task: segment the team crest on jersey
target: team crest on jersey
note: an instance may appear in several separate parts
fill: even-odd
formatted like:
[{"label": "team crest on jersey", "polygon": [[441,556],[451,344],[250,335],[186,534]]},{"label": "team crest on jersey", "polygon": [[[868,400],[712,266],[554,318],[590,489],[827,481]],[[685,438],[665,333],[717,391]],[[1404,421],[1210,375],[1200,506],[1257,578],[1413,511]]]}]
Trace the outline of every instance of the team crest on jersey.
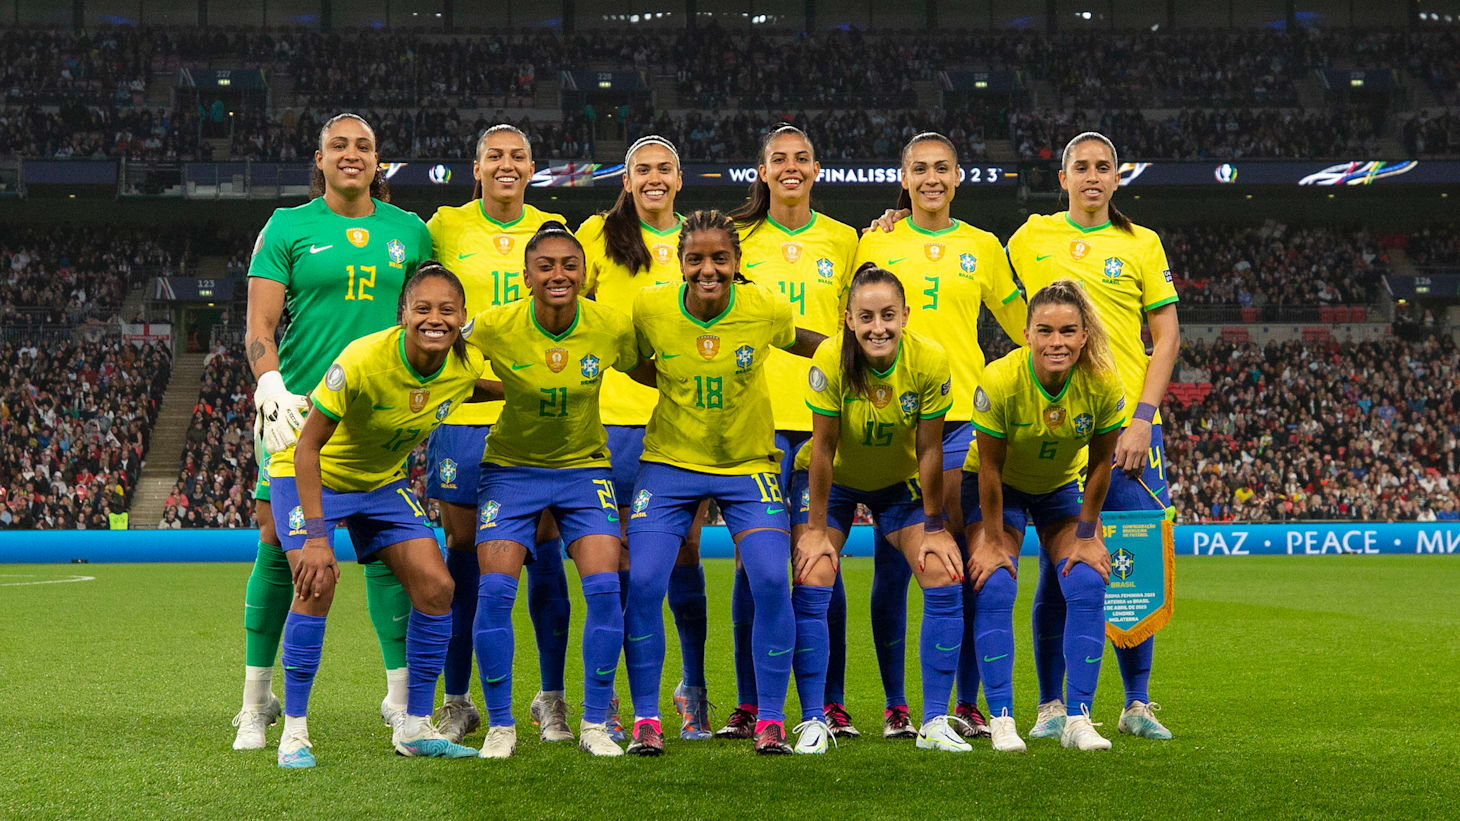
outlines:
[{"label": "team crest on jersey", "polygon": [[402,267],[405,259],[405,246],[399,239],[392,239],[387,244],[387,250],[391,265],[394,267]]},{"label": "team crest on jersey", "polygon": [[652,247],[651,251],[657,262],[661,264],[667,264],[674,258],[674,248],[666,244],[656,244]]},{"label": "team crest on jersey", "polygon": [[783,257],[787,263],[794,264],[799,260],[802,254],[802,249],[799,244],[792,242],[788,242],[781,245],[781,249]]},{"label": "team crest on jersey", "polygon": [[566,349],[558,347],[545,350],[545,363],[550,370],[555,373],[561,372],[566,365],[568,357],[568,353]]},{"label": "team crest on jersey", "polygon": [[977,258],[972,253],[962,253],[959,258],[961,271],[971,274],[976,270]]},{"label": "team crest on jersey", "polygon": [[1112,554],[1110,570],[1112,576],[1121,580],[1127,579],[1134,573],[1135,555],[1122,547]]},{"label": "team crest on jersey", "polygon": [[871,388],[869,397],[874,406],[880,409],[884,407],[891,401],[892,395],[892,391],[890,387],[885,385],[876,385]]},{"label": "team crest on jersey", "polygon": [[458,468],[457,463],[452,459],[446,458],[440,461],[438,468],[438,476],[443,487],[454,488],[455,479],[458,473]]},{"label": "team crest on jersey", "polygon": [[1119,257],[1112,257],[1106,259],[1104,263],[1104,274],[1107,278],[1114,279],[1120,277],[1123,271],[1124,263]]},{"label": "team crest on jersey", "polygon": [[1074,429],[1077,435],[1083,436],[1089,434],[1093,427],[1093,417],[1087,413],[1081,413],[1074,418],[1073,423]]},{"label": "team crest on jersey", "polygon": [[939,243],[927,243],[925,246],[925,254],[928,260],[936,262],[942,259],[946,250],[945,246]]},{"label": "team crest on jersey", "polygon": [[754,350],[753,346],[743,345],[734,350],[737,368],[744,370],[750,367],[754,360]]},{"label": "team crest on jersey", "polygon": [[914,414],[919,410],[920,404],[919,397],[913,392],[909,391],[903,393],[899,398],[900,407],[904,413],[909,415]]},{"label": "team crest on jersey", "polygon": [[511,252],[515,243],[513,236],[502,234],[494,237],[494,246],[499,253],[505,255]]},{"label": "team crest on jersey", "polygon": [[649,503],[652,494],[646,489],[640,489],[634,498],[631,506],[632,512],[631,518],[640,518],[645,516]]},{"label": "team crest on jersey", "polygon": [[479,530],[491,528],[496,526],[496,520],[500,510],[500,504],[494,500],[489,500],[479,511]]},{"label": "team crest on jersey", "polygon": [[302,506],[296,506],[289,512],[288,521],[290,528],[290,535],[298,535],[304,532],[305,517],[302,511]]},{"label": "team crest on jersey", "polygon": [[441,403],[436,412],[435,417],[437,421],[443,421],[450,412],[452,404],[450,398]]},{"label": "team crest on jersey", "polygon": [[416,389],[409,392],[409,405],[412,413],[419,413],[425,406],[430,397],[430,393],[429,389]]},{"label": "team crest on jersey", "polygon": [[1082,239],[1076,239],[1071,241],[1069,248],[1071,257],[1076,260],[1081,260],[1090,252],[1091,248],[1090,244]]},{"label": "team crest on jersey", "polygon": [[701,356],[707,360],[713,360],[718,353],[720,346],[720,337],[706,334],[697,338],[696,345],[696,349]]},{"label": "team crest on jersey", "polygon": [[834,275],[835,270],[834,265],[829,258],[818,258],[816,265],[817,274],[824,279],[831,279]]},{"label": "team crest on jersey", "polygon": [[598,376],[600,371],[599,367],[600,361],[596,356],[589,354],[580,359],[580,372],[585,379],[592,379]]},{"label": "team crest on jersey", "polygon": [[342,366],[338,363],[333,363],[327,372],[325,378],[325,386],[328,390],[338,392],[345,386],[346,380],[346,375]]},{"label": "team crest on jersey", "polygon": [[349,228],[346,232],[346,237],[349,242],[356,247],[363,248],[369,243],[369,231],[363,228]]},{"label": "team crest on jersey", "polygon": [[981,412],[988,412],[992,406],[988,395],[980,385],[975,391],[973,402],[975,409]]},{"label": "team crest on jersey", "polygon": [[1043,417],[1047,427],[1052,430],[1060,427],[1065,420],[1067,414],[1064,408],[1057,406],[1048,407],[1044,412]]}]

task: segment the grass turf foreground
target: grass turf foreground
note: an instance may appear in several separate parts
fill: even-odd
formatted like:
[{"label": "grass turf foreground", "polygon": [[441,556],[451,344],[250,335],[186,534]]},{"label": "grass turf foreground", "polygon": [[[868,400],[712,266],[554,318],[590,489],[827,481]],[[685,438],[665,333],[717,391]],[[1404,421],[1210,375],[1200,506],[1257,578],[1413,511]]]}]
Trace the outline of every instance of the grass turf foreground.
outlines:
[{"label": "grass turf foreground", "polygon": [[[1082,753],[1035,740],[1026,756],[994,754],[982,740],[969,755],[938,753],[879,738],[882,698],[867,623],[870,559],[844,563],[850,603],[849,709],[865,736],[819,757],[756,757],[747,742],[682,742],[670,731],[665,758],[594,760],[567,744],[539,744],[527,713],[538,680],[531,629],[519,594],[516,627],[517,756],[505,762],[402,759],[393,755],[376,711],[384,684],[358,568],[347,568],[330,622],[310,722],[319,768],[302,773],[276,770],[274,750],[234,752],[229,721],[239,706],[242,665],[241,600],[248,569],[241,565],[0,566],[0,678],[8,751],[0,760],[0,817],[164,817],[687,818],[814,812],[817,816],[954,818],[996,813],[1093,817],[1454,817],[1460,810],[1457,741],[1449,728],[1460,664],[1459,561],[1436,557],[1178,558],[1178,604],[1174,622],[1158,636],[1153,693],[1177,739],[1162,744],[1116,734],[1122,690],[1113,654],[1107,650],[1095,717],[1115,746],[1110,753]],[[710,596],[709,691],[722,721],[734,701],[728,612],[731,563],[707,561]],[[1036,566],[1024,560],[1016,627],[1019,657],[1015,683],[1021,733],[1031,724],[1036,694],[1027,627]],[[908,692],[919,715],[916,658],[919,593],[910,595]],[[568,655],[569,701],[582,690],[576,637]],[[664,690],[666,716],[678,658],[672,631]],[[575,597],[575,637],[584,610]],[[94,580],[39,584],[80,575]]]}]

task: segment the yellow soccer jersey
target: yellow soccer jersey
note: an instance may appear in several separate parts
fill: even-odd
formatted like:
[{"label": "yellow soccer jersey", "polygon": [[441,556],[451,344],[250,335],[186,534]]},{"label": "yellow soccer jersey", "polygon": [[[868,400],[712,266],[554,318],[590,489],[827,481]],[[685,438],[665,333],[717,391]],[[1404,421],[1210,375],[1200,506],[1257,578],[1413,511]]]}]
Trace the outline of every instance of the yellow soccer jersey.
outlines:
[{"label": "yellow soccer jersey", "polygon": [[1123,420],[1127,424],[1144,386],[1149,359],[1141,333],[1144,312],[1178,301],[1168,261],[1158,234],[1144,227],[1133,226],[1134,234],[1128,234],[1108,223],[1092,229],[1081,228],[1064,213],[1030,216],[1008,241],[1008,255],[1029,296],[1054,280],[1071,278],[1085,288],[1106,327],[1124,393],[1129,399]]},{"label": "yellow soccer jersey", "polygon": [[986,362],[978,340],[977,321],[981,304],[988,306],[1014,340],[1022,342],[1023,313],[1017,307],[1023,304],[1002,246],[993,234],[956,220],[947,228],[934,232],[924,231],[905,218],[897,222],[892,232],[870,231],[861,237],[852,270],[869,261],[894,273],[902,281],[911,312],[909,327],[942,345],[949,358],[954,382],[953,405],[947,417],[951,421],[968,421],[972,415],[971,395]]},{"label": "yellow soccer jersey", "polygon": [[577,317],[567,331],[555,336],[541,327],[533,314],[531,298],[476,313],[467,342],[485,354],[497,379],[503,383],[507,401],[487,440],[482,461],[503,465],[558,468],[609,467],[606,435],[599,415],[599,393],[607,369],[630,370],[639,362],[634,331],[627,315],[580,297]]},{"label": "yellow soccer jersey", "polygon": [[[1088,459],[1088,445],[1092,436],[1120,429],[1126,405],[1118,378],[1100,382],[1084,368],[1077,367],[1058,394],[1050,396],[1035,377],[1029,349],[1023,347],[988,365],[974,393],[972,424],[977,430],[1006,441],[1006,455],[1002,475],[1004,484],[1027,493],[1048,493],[1080,477]],[[965,463],[965,469],[976,473],[979,463],[976,444]]]},{"label": "yellow soccer jersey", "polygon": [[[486,215],[481,199],[477,199],[460,206],[444,206],[439,208],[426,225],[432,237],[434,257],[459,276],[464,286],[467,312],[474,314],[493,306],[515,302],[528,294],[522,277],[525,245],[545,221],[567,222],[561,215],[545,212],[525,203],[521,217],[505,224]],[[495,423],[501,411],[502,402],[469,403],[452,415],[450,425],[487,425]]]},{"label": "yellow soccer jersey", "polygon": [[[813,413],[840,418],[840,433],[833,465],[833,483],[856,490],[874,491],[917,477],[916,434],[919,421],[945,415],[952,403],[952,381],[948,359],[940,345],[911,331],[904,331],[896,359],[885,373],[868,368],[869,397],[848,394],[841,367],[843,336],[830,337],[819,346],[811,364],[804,402]],[[801,471],[809,467],[811,447],[800,449],[794,466]]]},{"label": "yellow soccer jersey", "polygon": [[[575,234],[586,250],[587,276],[584,292],[593,295],[596,301],[631,315],[636,294],[650,285],[681,282],[683,278],[677,257],[680,223],[662,233],[640,222],[642,235],[651,257],[649,269],[631,272],[608,256],[604,239],[602,214],[586,219]],[[656,391],[634,381],[622,373],[610,372],[605,376],[601,394],[602,418],[604,424],[642,426],[647,424],[658,397]]]},{"label": "yellow soccer jersey", "polygon": [[789,303],[776,293],[754,284],[734,284],[729,305],[720,316],[706,323],[692,317],[684,307],[684,284],[659,285],[642,290],[634,301],[634,321],[641,356],[654,357],[660,394],[645,433],[643,459],[707,473],[740,475],[767,472],[778,473],[781,453],[774,445],[774,428],[764,366],[772,347],[788,348],[795,343],[796,330]]},{"label": "yellow soccer jersey", "polygon": [[[340,424],[321,450],[320,465],[323,485],[337,492],[362,492],[376,489],[404,476],[402,466],[408,454],[472,394],[485,363],[479,351],[468,347],[465,361],[451,352],[435,375],[419,375],[406,360],[403,328],[399,326],[356,339],[341,352],[310,396],[315,408]],[[269,466],[270,477],[294,476],[293,446],[272,456]]]},{"label": "yellow soccer jersey", "polygon": [[[841,299],[852,274],[851,263],[856,251],[858,233],[850,226],[813,211],[810,223],[792,231],[769,218],[752,230],[741,231],[742,271],[747,278],[770,289],[778,289],[791,304],[796,325],[828,336],[837,333],[842,323]],[[773,351],[767,366],[767,378],[772,390],[773,419],[778,430],[811,431],[811,415],[795,387],[805,383],[808,365],[806,359],[781,351]]]}]

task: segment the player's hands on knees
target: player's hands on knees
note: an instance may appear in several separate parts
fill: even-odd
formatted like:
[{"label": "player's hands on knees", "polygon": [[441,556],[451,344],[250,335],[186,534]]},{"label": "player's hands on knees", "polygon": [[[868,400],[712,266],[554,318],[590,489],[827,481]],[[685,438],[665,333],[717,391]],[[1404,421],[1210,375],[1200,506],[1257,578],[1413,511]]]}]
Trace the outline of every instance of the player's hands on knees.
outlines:
[{"label": "player's hands on knees", "polygon": [[796,542],[793,559],[794,581],[801,584],[820,561],[827,560],[835,573],[839,567],[839,556],[825,529],[808,528]]},{"label": "player's hands on knees", "polygon": [[887,209],[881,216],[873,220],[867,227],[862,230],[862,234],[876,230],[880,230],[884,232],[891,232],[896,222],[910,215],[910,209],[898,209],[900,210]]},{"label": "player's hands on knees", "polygon": [[333,550],[325,538],[307,539],[300,551],[300,557],[294,568],[293,579],[296,595],[300,599],[320,598],[331,592],[340,577],[340,570]]},{"label": "player's hands on knees", "polygon": [[973,539],[970,545],[970,554],[967,564],[967,577],[972,583],[975,592],[979,592],[990,577],[1001,568],[1008,570],[1011,576],[1017,579],[1017,566],[1011,558],[1010,547],[1001,531],[996,537],[991,537],[980,529],[974,529]]},{"label": "player's hands on knees", "polygon": [[1114,456],[1114,468],[1123,472],[1131,478],[1138,478],[1144,470],[1152,436],[1152,424],[1141,419],[1133,419],[1127,428],[1118,435]]},{"label": "player's hands on knees", "polygon": [[1087,565],[1097,572],[1105,583],[1109,584],[1110,568],[1110,555],[1099,532],[1095,537],[1088,539],[1073,538],[1073,548],[1067,558],[1065,567],[1061,575],[1068,575],[1071,570],[1076,563],[1082,563]]},{"label": "player's hands on knees", "polygon": [[952,579],[960,584],[964,579],[962,557],[956,542],[948,531],[944,530],[923,533],[921,546],[918,553],[919,569],[926,571],[929,565],[936,567],[940,566],[946,569]]}]

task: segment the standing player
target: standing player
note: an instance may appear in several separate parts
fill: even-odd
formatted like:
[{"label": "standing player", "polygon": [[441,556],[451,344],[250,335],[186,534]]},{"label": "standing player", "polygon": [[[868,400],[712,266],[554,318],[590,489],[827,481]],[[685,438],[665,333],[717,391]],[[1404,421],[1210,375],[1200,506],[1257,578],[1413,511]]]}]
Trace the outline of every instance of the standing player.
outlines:
[{"label": "standing player", "polygon": [[[973,399],[978,455],[969,459],[970,473],[962,484],[966,511],[979,511],[984,519],[968,523],[968,576],[976,591],[975,629],[979,644],[979,664],[991,718],[992,747],[997,751],[1024,752],[1026,748],[1014,725],[1012,688],[1014,645],[1012,627],[1018,555],[1028,523],[1032,521],[1068,604],[1062,653],[1070,668],[1068,714],[1061,745],[1086,750],[1110,749],[1110,743],[1095,730],[1089,718],[1104,646],[1104,595],[1109,576],[1109,557],[1099,533],[1099,513],[1110,483],[1111,459],[1125,404],[1104,328],[1088,297],[1075,282],[1060,279],[1030,297],[1025,347],[987,366]],[[1086,466],[1088,449],[1089,476],[1082,486],[1081,476]]]},{"label": "standing player", "polygon": [[[897,209],[910,211],[887,231],[871,230],[860,238],[855,265],[870,261],[896,274],[911,298],[910,328],[940,344],[949,355],[955,393],[944,427],[944,508],[951,532],[962,538],[964,521],[959,490],[961,470],[972,443],[972,391],[986,363],[978,341],[977,322],[981,305],[987,305],[1011,339],[1021,339],[1025,309],[1002,246],[994,235],[951,217],[951,205],[961,175],[952,142],[940,134],[928,132],[914,136],[902,150],[902,188]],[[877,562],[872,613],[873,633],[887,699],[883,736],[914,737],[903,689],[902,643],[906,632],[907,565],[892,551],[882,551]],[[971,619],[966,619],[958,676],[960,697],[956,710],[970,734],[987,735],[987,723],[976,708],[978,684]],[[972,612],[972,589],[964,585],[964,612]]]},{"label": "standing player", "polygon": [[[521,282],[523,246],[547,220],[564,220],[525,203],[525,193],[535,169],[527,136],[510,124],[488,127],[478,140],[473,172],[477,180],[472,201],[460,206],[439,208],[428,224],[437,258],[447,261],[460,274],[473,310],[515,302],[524,296]],[[444,674],[444,701],[435,716],[443,733],[458,742],[480,725],[480,715],[469,696],[478,569],[475,516],[481,457],[487,434],[501,411],[501,402],[466,404],[428,442],[427,496],[439,502],[448,551],[447,565],[457,586],[453,606],[453,634]],[[570,606],[559,537],[551,520],[545,517],[528,564],[528,607],[537,641],[541,687],[530,708],[544,741],[573,740],[567,721],[564,685]]]},{"label": "standing player", "polygon": [[464,292],[458,279],[438,263],[426,262],[405,286],[403,325],[355,339],[339,353],[311,394],[313,405],[295,445],[276,454],[269,465],[272,491],[279,503],[272,511],[291,568],[296,594],[285,625],[282,656],[286,673],[285,726],[278,750],[278,766],[291,769],[315,766],[306,720],[309,696],[320,662],[325,624],[340,573],[333,549],[334,530],[341,521],[347,526],[360,563],[385,563],[401,581],[410,601],[405,651],[409,662],[409,694],[404,716],[393,725],[392,745],[400,755],[458,758],[473,757],[472,749],[448,741],[430,723],[431,708],[450,633],[452,584],[434,534],[401,469],[404,456],[457,406],[475,393],[484,360],[463,344]]},{"label": "standing player", "polygon": [[586,272],[582,246],[561,223],[549,222],[526,243],[524,277],[530,297],[476,314],[470,343],[481,348],[504,387],[506,399],[500,420],[486,441],[475,538],[481,570],[474,634],[490,727],[480,756],[501,759],[514,753],[516,738],[512,707],[513,608],[520,571],[535,547],[534,534],[541,514],[548,510],[559,524],[582,582],[587,611],[583,640],[584,698],[579,747],[597,756],[623,755],[605,727],[623,635],[623,611],[619,595],[620,534],[604,428],[599,419],[599,395],[603,374],[611,368],[629,372],[640,362],[629,317],[579,296]]},{"label": "standing player", "polygon": [[942,510],[943,418],[951,404],[952,382],[947,358],[940,346],[904,328],[910,312],[899,279],[868,262],[852,278],[842,334],[821,344],[809,371],[806,403],[815,414],[812,443],[799,451],[792,488],[795,547],[793,602],[797,627],[796,678],[804,716],[795,752],[820,753],[827,749],[828,727],[821,719],[828,651],[827,610],[840,554],[859,503],[869,506],[879,532],[906,557],[925,595],[920,650],[923,693],[923,724],[916,744],[921,748],[961,752],[972,750],[951,725],[947,710],[963,632],[962,560],[956,543],[946,529]]},{"label": "standing player", "polygon": [[[246,661],[243,706],[236,718],[235,749],[263,749],[265,728],[275,721],[281,709],[271,690],[272,670],[293,591],[289,567],[281,550],[270,505],[269,456],[293,444],[308,408],[304,394],[315,386],[334,357],[354,338],[394,326],[403,283],[430,254],[431,237],[417,216],[390,205],[384,174],[379,172],[374,130],[356,114],[339,114],[323,124],[311,182],[312,201],[302,206],[277,209],[260,233],[249,268],[246,355],[257,381],[255,392],[260,473],[255,495],[261,542],[245,595]],[[380,708],[388,724],[405,711],[407,695],[406,622],[411,603],[387,565],[370,562],[364,570],[370,616],[380,642],[387,678],[387,694]],[[291,322],[277,346],[274,336],[286,309]]]},{"label": "standing player", "polygon": [[[586,290],[597,301],[630,315],[637,293],[650,285],[682,281],[677,251],[683,218],[673,210],[676,196],[684,184],[677,151],[667,139],[651,135],[635,141],[626,152],[623,188],[610,211],[588,218],[575,233],[585,248],[588,270]],[[704,662],[707,622],[705,583],[698,553],[699,532],[704,515],[703,507],[697,514],[669,579],[668,600],[679,634],[682,658],[682,676],[674,697],[682,719],[681,738],[695,740],[710,738]],[[626,526],[629,519],[628,502],[634,490],[645,430],[657,398],[656,390],[637,383],[621,373],[608,370],[603,378],[602,418],[607,430],[616,497],[622,506],[621,523]],[[624,733],[615,713],[612,723],[617,741]],[[621,572],[621,589],[627,594],[628,576]]]},{"label": "standing player", "polygon": [[[835,333],[840,324],[840,302],[857,244],[856,230],[811,208],[811,192],[821,169],[808,135],[791,125],[781,125],[763,139],[757,178],[751,185],[749,201],[729,215],[737,221],[743,257],[742,268],[767,288],[774,282],[791,303],[797,325],[827,335]],[[732,593],[732,618],[739,705],[715,737],[750,738],[754,730],[756,694],[750,633],[754,606],[744,565],[738,565]],[[836,573],[827,617],[830,633],[830,660],[826,668],[824,716],[834,735],[858,736],[844,705],[846,597],[840,574]],[[789,487],[796,452],[810,436],[812,417],[803,400],[794,391],[780,390],[771,393],[777,445],[784,453],[781,474],[782,488]],[[775,386],[792,386],[804,381],[808,364],[802,359],[775,349],[767,364],[767,380]]]},{"label": "standing player", "polygon": [[[1034,291],[1057,279],[1071,279],[1081,285],[1110,331],[1110,344],[1128,403],[1114,456],[1116,469],[1104,507],[1110,511],[1161,509],[1174,516],[1165,479],[1162,432],[1157,407],[1165,393],[1181,342],[1171,270],[1158,235],[1132,223],[1110,201],[1119,186],[1117,154],[1108,137],[1088,131],[1070,140],[1063,152],[1059,180],[1071,203],[1066,213],[1032,216],[1008,241],[1009,258],[1027,290]],[[1066,670],[1060,650],[1066,604],[1042,555],[1040,582],[1035,591],[1033,615],[1036,666],[1041,690],[1038,721],[1030,733],[1030,738],[1060,738],[1066,709],[1058,698]],[[1148,692],[1154,641],[1153,637],[1132,648],[1114,648],[1125,688],[1125,706],[1118,727],[1121,732],[1153,739],[1170,739],[1171,733],[1156,719]],[[1147,355],[1141,331],[1143,317],[1150,329],[1153,351]]]},{"label": "standing player", "polygon": [[659,687],[665,648],[661,607],[674,561],[698,508],[706,498],[718,501],[748,574],[755,599],[753,634],[758,701],[757,753],[786,753],[783,704],[794,648],[795,625],[788,588],[789,524],[778,476],[781,453],[775,447],[768,387],[763,368],[772,345],[809,357],[823,336],[796,328],[789,303],[774,292],[739,278],[740,251],[734,221],[718,211],[696,211],[683,221],[679,250],[684,282],[646,288],[636,296],[633,315],[641,355],[654,358],[659,396],[645,435],[643,455],[629,516],[630,590],[625,622],[627,666],[635,713],[630,754],[657,755],[664,751],[659,716]]}]

